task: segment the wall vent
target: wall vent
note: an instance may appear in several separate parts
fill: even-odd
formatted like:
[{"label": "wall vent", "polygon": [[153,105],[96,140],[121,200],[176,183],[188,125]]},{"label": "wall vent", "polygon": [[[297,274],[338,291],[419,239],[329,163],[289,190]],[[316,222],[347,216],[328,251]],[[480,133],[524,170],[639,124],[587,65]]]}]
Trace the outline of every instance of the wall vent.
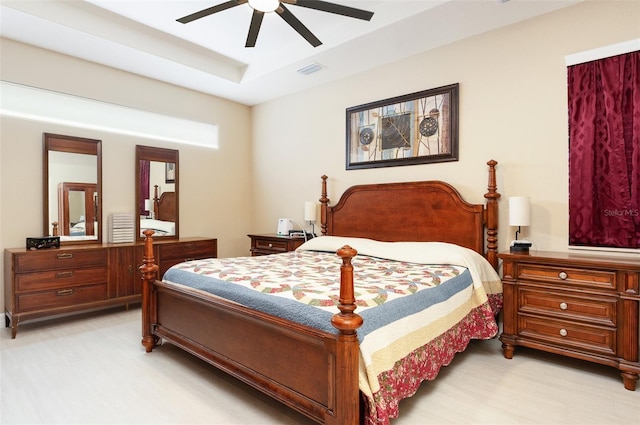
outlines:
[{"label": "wall vent", "polygon": [[297,70],[297,72],[303,75],[309,75],[319,71],[324,68],[323,66],[317,63],[312,63]]}]

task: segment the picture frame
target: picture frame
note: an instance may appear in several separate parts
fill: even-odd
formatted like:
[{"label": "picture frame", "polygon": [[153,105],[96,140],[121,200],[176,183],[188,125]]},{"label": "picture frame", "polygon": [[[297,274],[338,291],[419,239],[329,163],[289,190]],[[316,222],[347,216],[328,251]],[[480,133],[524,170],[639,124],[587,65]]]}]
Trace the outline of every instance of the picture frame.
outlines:
[{"label": "picture frame", "polygon": [[431,89],[352,107],[346,109],[346,170],[458,161],[458,101],[459,83]]},{"label": "picture frame", "polygon": [[166,164],[165,162],[165,183],[169,184],[170,183],[175,183],[175,163],[171,163],[167,162]]}]

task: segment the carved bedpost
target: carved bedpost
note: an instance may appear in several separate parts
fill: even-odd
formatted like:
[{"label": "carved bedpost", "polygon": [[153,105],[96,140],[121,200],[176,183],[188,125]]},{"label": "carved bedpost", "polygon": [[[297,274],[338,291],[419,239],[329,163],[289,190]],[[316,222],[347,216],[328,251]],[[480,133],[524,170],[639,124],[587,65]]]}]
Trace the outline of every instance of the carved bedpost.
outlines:
[{"label": "carved bedpost", "polygon": [[326,182],[328,177],[325,175],[321,176],[322,182],[322,188],[321,197],[319,200],[321,204],[321,235],[327,235],[327,209],[329,200],[327,196],[327,189]]},{"label": "carved bedpost", "polygon": [[153,218],[156,219],[160,219],[159,216],[159,200],[160,202],[159,193],[159,186],[154,184],[153,210]]},{"label": "carved bedpost", "polygon": [[336,377],[337,387],[335,392],[336,414],[336,424],[345,425],[359,425],[359,397],[353,397],[359,390],[358,376],[359,366],[359,346],[357,336],[357,330],[363,323],[362,317],[353,312],[356,308],[353,280],[353,267],[351,263],[352,258],[357,255],[357,251],[349,246],[344,246],[336,252],[342,259],[339,304],[337,308],[341,311],[332,317],[332,325],[340,331],[339,339],[342,349],[335,350],[337,354],[336,363]]},{"label": "carved bedpost", "polygon": [[352,258],[357,255],[357,251],[346,244],[336,252],[342,258],[341,273],[340,295],[338,308],[341,312],[333,316],[332,321],[332,325],[342,333],[346,335],[355,334],[356,330],[362,325],[363,320],[358,314],[353,313],[356,308],[355,299],[355,294],[353,278],[353,267],[351,263]]},{"label": "carved bedpost", "polygon": [[57,221],[55,221],[51,223],[52,225],[52,236],[59,236],[59,232],[58,228],[59,224]]},{"label": "carved bedpost", "polygon": [[142,274],[142,303],[141,307],[142,313],[142,344],[145,348],[147,352],[151,352],[157,341],[157,337],[154,336],[152,327],[155,322],[155,307],[153,289],[153,283],[157,277],[158,265],[156,265],[153,250],[153,240],[152,235],[156,232],[148,229],[144,231],[145,239],[143,263],[139,268]]},{"label": "carved bedpost", "polygon": [[495,160],[491,160],[486,163],[489,167],[488,192],[483,196],[487,199],[487,203],[485,213],[485,219],[487,230],[487,259],[494,268],[494,269],[498,270],[498,259],[497,255],[498,251],[498,223],[499,219],[498,206],[498,200],[501,196],[501,194],[497,192],[496,173],[495,167],[499,163]]}]

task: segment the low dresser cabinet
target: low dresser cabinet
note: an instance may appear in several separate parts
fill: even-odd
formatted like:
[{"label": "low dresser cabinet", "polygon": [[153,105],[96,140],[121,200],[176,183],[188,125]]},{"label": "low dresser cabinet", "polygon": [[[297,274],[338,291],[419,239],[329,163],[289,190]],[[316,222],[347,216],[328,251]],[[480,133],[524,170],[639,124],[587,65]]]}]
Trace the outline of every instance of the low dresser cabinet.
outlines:
[{"label": "low dresser cabinet", "polygon": [[640,372],[639,349],[640,257],[611,257],[539,251],[531,254],[503,253],[499,255],[503,262],[503,279],[504,301],[503,332],[500,337],[504,356],[511,360],[516,346],[523,346],[615,367],[620,370],[625,388],[634,391]]},{"label": "low dresser cabinet", "polygon": [[304,237],[295,237],[283,236],[275,234],[263,234],[259,235],[251,234],[249,236],[251,240],[251,247],[250,251],[252,256],[257,256],[281,253],[293,251],[305,242]]},{"label": "low dresser cabinet", "polygon": [[[144,244],[140,243],[72,245],[56,249],[28,250],[24,248],[6,249],[4,253],[5,325],[11,328],[12,338],[16,337],[18,324],[25,321],[113,306],[141,302],[142,282],[138,267],[142,264]],[[185,238],[169,240],[155,240],[154,255],[160,268],[160,276],[171,266],[183,261],[217,256],[217,239]]]}]

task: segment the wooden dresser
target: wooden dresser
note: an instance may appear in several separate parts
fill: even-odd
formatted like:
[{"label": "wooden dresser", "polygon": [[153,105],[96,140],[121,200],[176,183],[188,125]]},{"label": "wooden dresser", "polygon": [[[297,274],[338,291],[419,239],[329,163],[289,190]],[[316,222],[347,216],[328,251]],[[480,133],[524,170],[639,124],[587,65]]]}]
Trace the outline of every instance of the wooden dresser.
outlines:
[{"label": "wooden dresser", "polygon": [[[141,298],[141,275],[137,268],[142,264],[144,244],[139,243],[64,246],[59,249],[29,251],[23,248],[6,249],[4,254],[5,326],[11,326],[12,338],[16,337],[19,323],[34,319],[112,306],[139,302]],[[160,276],[171,266],[185,260],[217,257],[217,240],[204,238],[184,238],[178,240],[154,241],[155,251],[154,255],[160,268]]]},{"label": "wooden dresser", "polygon": [[294,238],[286,236],[282,236],[275,234],[259,234],[261,235],[250,234],[249,236],[251,240],[251,252],[252,256],[256,256],[274,254],[293,251],[305,242],[305,238]]},{"label": "wooden dresser", "polygon": [[500,337],[505,358],[512,359],[515,346],[524,346],[611,366],[620,369],[625,389],[635,390],[640,370],[639,351],[640,257],[625,258],[551,252],[538,252],[530,254],[503,253],[498,256],[503,260],[504,314],[503,332]]}]

